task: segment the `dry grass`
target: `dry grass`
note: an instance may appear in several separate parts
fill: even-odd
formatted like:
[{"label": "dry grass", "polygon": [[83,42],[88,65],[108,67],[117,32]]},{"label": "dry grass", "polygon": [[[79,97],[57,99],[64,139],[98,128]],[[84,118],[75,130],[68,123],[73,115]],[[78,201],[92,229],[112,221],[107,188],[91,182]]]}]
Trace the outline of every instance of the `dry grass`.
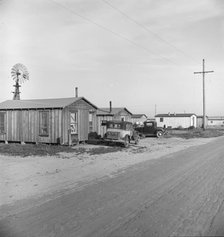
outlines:
[{"label": "dry grass", "polygon": [[167,138],[170,137],[178,137],[187,139],[196,138],[206,138],[222,136],[224,135],[224,130],[222,129],[206,129],[206,130],[195,128],[197,129],[183,130],[170,130],[166,136]]},{"label": "dry grass", "polygon": [[25,157],[30,156],[54,156],[62,152],[67,153],[73,153],[76,155],[84,154],[95,155],[108,153],[120,151],[122,150],[122,147],[118,147],[114,146],[112,147],[107,146],[103,147],[95,147],[90,149],[83,147],[79,147],[77,146],[73,147],[57,145],[37,144],[39,145],[33,144],[25,144],[23,145],[15,143],[3,144],[5,143],[0,143],[0,154],[2,155],[15,156]]},{"label": "dry grass", "polygon": [[[61,152],[69,153],[73,153],[76,155],[84,154],[95,155],[110,153],[124,150],[124,148],[120,146],[97,146],[90,149],[87,147],[79,147],[77,146],[73,147],[57,145],[37,144],[39,145],[33,144],[26,144],[24,145],[13,143],[8,144],[0,143],[0,155],[17,156],[23,157],[32,156],[53,156],[57,155]],[[224,136],[224,129],[208,129],[204,131],[201,129],[196,129],[186,130],[169,130],[165,137],[166,138],[174,137],[178,137],[186,139],[197,138],[207,138],[220,136]],[[132,149],[133,153],[143,152],[145,149]]]},{"label": "dry grass", "polygon": [[0,146],[0,154],[4,155],[15,156],[27,157],[28,156],[53,156],[60,152],[74,152],[74,151],[71,147],[65,146],[54,145],[38,144],[39,145],[33,144],[27,144],[23,145],[14,143],[5,144],[1,143]]}]

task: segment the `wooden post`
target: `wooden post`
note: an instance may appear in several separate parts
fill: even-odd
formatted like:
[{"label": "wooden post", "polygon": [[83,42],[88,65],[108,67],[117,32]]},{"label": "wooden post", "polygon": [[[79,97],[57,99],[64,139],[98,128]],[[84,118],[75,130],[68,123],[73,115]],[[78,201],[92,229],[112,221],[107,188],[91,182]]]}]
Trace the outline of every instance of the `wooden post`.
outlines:
[{"label": "wooden post", "polygon": [[71,129],[68,129],[68,145],[71,146],[72,144],[71,133]]},{"label": "wooden post", "polygon": [[203,81],[203,129],[204,131],[206,127],[205,123],[206,119],[205,102],[205,73],[211,73],[215,71],[205,71],[205,61],[203,58],[202,71],[200,72],[194,72],[194,74],[202,74],[203,78],[202,77]]}]

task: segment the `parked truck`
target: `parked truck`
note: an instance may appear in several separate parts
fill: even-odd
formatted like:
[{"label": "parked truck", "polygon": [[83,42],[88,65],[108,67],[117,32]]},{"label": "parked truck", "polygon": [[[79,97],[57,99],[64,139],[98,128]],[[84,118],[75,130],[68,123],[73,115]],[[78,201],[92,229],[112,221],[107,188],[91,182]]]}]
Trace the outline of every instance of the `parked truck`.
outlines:
[{"label": "parked truck", "polygon": [[157,122],[153,120],[148,120],[144,122],[143,125],[137,125],[135,126],[135,130],[139,133],[140,137],[153,136],[158,137],[158,138],[164,135],[166,131],[165,129],[161,127],[157,127]]}]

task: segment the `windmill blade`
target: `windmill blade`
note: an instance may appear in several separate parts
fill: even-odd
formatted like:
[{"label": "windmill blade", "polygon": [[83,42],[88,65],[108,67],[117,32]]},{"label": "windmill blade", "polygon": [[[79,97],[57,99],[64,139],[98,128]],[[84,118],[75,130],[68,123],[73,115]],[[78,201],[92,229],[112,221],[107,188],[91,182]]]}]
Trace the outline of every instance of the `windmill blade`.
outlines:
[{"label": "windmill blade", "polygon": [[18,82],[22,83],[26,80],[29,80],[29,74],[26,67],[22,64],[20,63],[18,63],[14,65],[11,71],[11,75],[14,80],[18,80]]}]

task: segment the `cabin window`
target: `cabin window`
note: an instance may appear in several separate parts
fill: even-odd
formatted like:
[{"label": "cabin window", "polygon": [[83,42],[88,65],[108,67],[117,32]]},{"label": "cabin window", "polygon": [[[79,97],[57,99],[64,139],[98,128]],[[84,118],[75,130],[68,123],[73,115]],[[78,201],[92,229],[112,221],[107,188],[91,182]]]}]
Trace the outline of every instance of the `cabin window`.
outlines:
[{"label": "cabin window", "polygon": [[148,127],[153,127],[153,123],[151,122],[147,122],[146,125]]},{"label": "cabin window", "polygon": [[93,132],[93,114],[91,113],[89,113],[89,132]]},{"label": "cabin window", "polygon": [[40,111],[40,126],[39,135],[44,136],[48,136],[49,134],[49,111]]},{"label": "cabin window", "polygon": [[76,112],[71,112],[70,115],[70,124],[71,134],[78,134],[78,113]]},{"label": "cabin window", "polygon": [[6,131],[5,126],[5,121],[6,123],[5,118],[5,112],[0,112],[0,133],[5,133],[5,129]]},{"label": "cabin window", "polygon": [[160,118],[160,122],[163,122],[165,120],[162,118]]}]

